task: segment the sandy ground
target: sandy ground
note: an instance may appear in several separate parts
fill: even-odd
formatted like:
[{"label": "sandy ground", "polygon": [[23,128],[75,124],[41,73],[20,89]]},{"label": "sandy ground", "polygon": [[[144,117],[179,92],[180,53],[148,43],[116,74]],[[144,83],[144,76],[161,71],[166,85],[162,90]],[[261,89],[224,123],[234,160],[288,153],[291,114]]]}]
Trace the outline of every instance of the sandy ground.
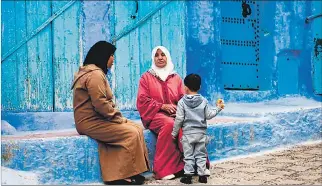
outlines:
[{"label": "sandy ground", "polygon": [[[234,185],[232,184],[241,185],[266,185],[270,184],[295,185],[299,184],[306,185],[322,185],[322,142],[302,145],[257,156],[252,156],[231,160],[213,163],[210,170],[212,175],[208,179],[207,185]],[[150,185],[180,185],[180,179],[178,178],[174,180],[155,180],[151,178],[145,182]],[[195,176],[193,180],[193,185],[199,185],[197,176]]]}]

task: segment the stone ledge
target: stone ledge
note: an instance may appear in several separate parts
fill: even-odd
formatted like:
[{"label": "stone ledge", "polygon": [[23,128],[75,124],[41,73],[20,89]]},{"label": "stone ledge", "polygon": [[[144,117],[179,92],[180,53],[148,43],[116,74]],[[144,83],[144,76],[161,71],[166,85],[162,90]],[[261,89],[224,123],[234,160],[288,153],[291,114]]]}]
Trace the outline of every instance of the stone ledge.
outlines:
[{"label": "stone ledge", "polygon": [[[47,184],[72,184],[101,182],[99,162],[96,141],[83,135],[78,135],[75,129],[63,129],[59,130],[25,131],[12,135],[2,136],[2,165],[13,169],[20,170],[39,172],[41,176],[40,183]],[[231,157],[239,155],[245,155],[267,149],[269,149],[288,144],[294,144],[308,140],[321,139],[321,119],[320,108],[314,108],[312,109],[303,109],[290,112],[283,112],[272,115],[268,115],[264,118],[226,117],[220,116],[208,122],[209,126],[207,132],[210,137],[210,141],[207,147],[209,155],[211,160],[217,160]],[[156,137],[146,129],[144,132],[146,142],[149,152],[149,158],[152,166],[155,148]]]}]

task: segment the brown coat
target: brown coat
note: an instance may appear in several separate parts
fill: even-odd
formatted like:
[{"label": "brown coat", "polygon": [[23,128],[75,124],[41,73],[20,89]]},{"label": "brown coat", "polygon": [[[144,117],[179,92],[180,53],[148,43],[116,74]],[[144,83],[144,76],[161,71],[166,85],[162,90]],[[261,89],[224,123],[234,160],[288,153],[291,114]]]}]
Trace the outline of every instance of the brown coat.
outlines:
[{"label": "brown coat", "polygon": [[79,72],[75,74],[74,81],[72,86],[73,90],[73,97],[74,117],[77,130],[79,134],[84,134],[99,141],[99,153],[102,176],[104,181],[112,181],[126,178],[149,170],[148,156],[143,134],[143,128],[137,124],[130,121],[123,117],[119,110],[116,109],[112,99],[113,95],[105,75],[102,70],[95,65],[91,64],[86,66],[80,67]]}]

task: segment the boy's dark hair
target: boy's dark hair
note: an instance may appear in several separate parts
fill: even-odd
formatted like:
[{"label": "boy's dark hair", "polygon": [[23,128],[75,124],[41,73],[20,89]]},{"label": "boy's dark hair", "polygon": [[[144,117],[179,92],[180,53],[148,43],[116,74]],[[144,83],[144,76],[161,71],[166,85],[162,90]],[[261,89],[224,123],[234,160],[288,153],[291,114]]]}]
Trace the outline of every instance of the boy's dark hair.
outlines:
[{"label": "boy's dark hair", "polygon": [[197,74],[190,74],[186,76],[184,80],[184,85],[190,89],[191,91],[196,92],[200,89],[201,83],[201,77]]}]

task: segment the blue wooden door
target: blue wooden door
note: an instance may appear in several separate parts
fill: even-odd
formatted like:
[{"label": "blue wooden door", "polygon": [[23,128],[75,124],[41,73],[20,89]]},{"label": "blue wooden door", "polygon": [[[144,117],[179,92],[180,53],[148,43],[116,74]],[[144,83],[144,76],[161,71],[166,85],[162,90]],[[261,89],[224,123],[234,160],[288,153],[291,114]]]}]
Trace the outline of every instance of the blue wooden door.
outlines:
[{"label": "blue wooden door", "polygon": [[[52,63],[53,67],[53,76],[54,82],[53,86],[54,92],[54,111],[72,111],[73,105],[73,100],[71,88],[71,83],[73,79],[74,74],[82,63],[80,60],[80,48],[81,44],[80,31],[81,25],[80,20],[81,2],[77,0],[73,5],[64,12],[52,22],[52,37],[53,59]],[[56,12],[69,1],[52,1],[52,12]]]},{"label": "blue wooden door", "polygon": [[[140,76],[150,68],[152,63],[151,56],[152,49],[158,45],[164,45],[170,52],[176,70],[183,78],[186,69],[185,64],[186,55],[185,54],[185,10],[186,6],[184,1],[175,1],[168,4],[151,17],[137,28],[133,30],[116,42],[115,66],[112,73],[112,83],[115,94],[117,104],[122,109],[136,109],[136,100]],[[147,15],[160,5],[161,1],[138,1],[138,7],[135,1],[114,1],[115,13],[115,31],[116,35],[122,32],[125,28],[138,23],[143,17]],[[136,18],[132,17],[136,14]]]},{"label": "blue wooden door", "polygon": [[[23,46],[1,63],[1,70],[2,76],[1,81],[2,89],[2,110],[11,111],[49,111],[53,110],[53,90],[52,47],[51,42],[52,31],[51,27],[46,27],[37,35],[31,39]],[[2,54],[6,53],[45,21],[51,14],[50,1],[36,2],[38,1],[2,1],[2,27],[3,31],[2,38]]]},{"label": "blue wooden door", "polygon": [[222,70],[223,83],[225,89],[251,89],[255,90],[259,89],[259,49],[259,4],[255,1],[244,1],[236,0],[234,1],[221,1],[221,18],[222,16],[221,32],[222,64],[221,62]]},{"label": "blue wooden door", "polygon": [[[33,37],[8,57],[1,62],[1,86],[1,101],[2,111],[60,111],[72,109],[72,95],[70,89],[70,85],[73,78],[73,74],[77,69],[79,65],[79,6],[80,2],[76,2],[55,20],[42,29]],[[1,1],[2,9],[2,44],[2,58],[13,48],[15,48],[22,40],[26,40],[33,33],[55,13],[69,1],[18,1]]]}]

